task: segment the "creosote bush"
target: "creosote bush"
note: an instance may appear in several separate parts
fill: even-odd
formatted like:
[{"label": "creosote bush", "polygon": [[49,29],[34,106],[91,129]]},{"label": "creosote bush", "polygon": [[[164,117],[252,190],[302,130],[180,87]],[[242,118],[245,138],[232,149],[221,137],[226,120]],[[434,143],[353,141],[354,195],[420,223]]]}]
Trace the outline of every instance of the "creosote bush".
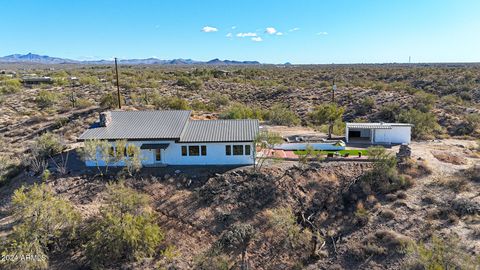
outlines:
[{"label": "creosote bush", "polygon": [[412,241],[407,248],[408,261],[407,259],[405,266],[408,269],[459,269],[474,270],[480,268],[480,258],[476,258],[464,251],[460,246],[458,238],[450,236],[445,239],[440,238],[434,235],[429,243],[422,243],[416,244]]},{"label": "creosote bush", "polygon": [[[74,238],[76,234],[76,229],[81,219],[79,214],[70,202],[55,195],[49,186],[44,184],[38,185],[36,184],[28,188],[23,186],[15,191],[12,200],[13,215],[19,222],[14,226],[13,231],[7,238],[5,245],[0,248],[0,253],[4,255],[17,255],[17,259],[10,261],[0,262],[0,266],[11,269],[48,269],[48,257],[52,252],[65,246],[66,242]],[[26,256],[32,256],[37,259],[29,260],[21,260]]]},{"label": "creosote bush", "polygon": [[277,105],[272,106],[272,108],[264,112],[264,119],[269,121],[270,123],[274,125],[295,126],[299,124],[300,124],[300,120],[296,114],[288,108],[283,105],[279,104],[275,104]]},{"label": "creosote bush", "polygon": [[308,247],[312,237],[312,232],[308,229],[304,229],[296,222],[296,218],[291,208],[289,207],[280,207],[268,211],[267,214],[268,223],[271,229],[271,237],[274,242],[281,245],[286,249],[304,249]]},{"label": "creosote bush", "polygon": [[109,184],[105,193],[105,205],[101,207],[99,218],[93,222],[86,235],[89,238],[85,246],[86,254],[92,268],[101,268],[122,261],[130,261],[139,260],[154,255],[157,249],[164,239],[164,235],[160,228],[155,221],[155,217],[152,210],[149,205],[150,201],[149,197],[125,186],[122,182],[117,184]]},{"label": "creosote bush", "polygon": [[35,100],[40,108],[44,108],[42,109],[48,108],[54,105],[55,105],[58,100],[58,95],[54,92],[47,90],[40,90]]},{"label": "creosote bush", "polygon": [[369,157],[375,160],[373,169],[362,176],[362,188],[364,193],[368,195],[372,192],[388,193],[407,188],[413,185],[411,177],[407,177],[399,174],[396,167],[397,165],[396,159],[394,155],[387,152],[382,146],[368,147]]}]

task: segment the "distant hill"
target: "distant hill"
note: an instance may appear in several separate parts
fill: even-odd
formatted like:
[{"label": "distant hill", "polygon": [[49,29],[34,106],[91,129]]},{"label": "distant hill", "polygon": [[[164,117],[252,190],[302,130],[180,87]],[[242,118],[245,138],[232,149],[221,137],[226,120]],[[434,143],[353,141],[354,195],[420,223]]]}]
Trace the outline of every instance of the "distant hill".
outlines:
[{"label": "distant hill", "polygon": [[[24,55],[20,54],[14,54],[0,57],[0,63],[29,63],[52,64],[89,64],[91,65],[112,64],[113,60],[90,60],[82,61],[35,54],[29,53]],[[216,65],[258,65],[262,63],[256,61],[245,61],[225,60],[221,60],[217,58],[206,62],[189,59],[179,59],[165,60],[154,58],[148,58],[144,59],[123,59],[119,60],[119,64],[138,65],[189,65],[193,64]]]}]

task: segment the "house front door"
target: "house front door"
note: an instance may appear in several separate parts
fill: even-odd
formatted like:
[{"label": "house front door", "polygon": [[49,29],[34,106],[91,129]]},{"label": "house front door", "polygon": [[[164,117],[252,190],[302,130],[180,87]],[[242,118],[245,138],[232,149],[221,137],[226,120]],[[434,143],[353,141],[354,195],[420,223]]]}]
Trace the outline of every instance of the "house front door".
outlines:
[{"label": "house front door", "polygon": [[155,163],[162,163],[162,149],[155,149]]}]

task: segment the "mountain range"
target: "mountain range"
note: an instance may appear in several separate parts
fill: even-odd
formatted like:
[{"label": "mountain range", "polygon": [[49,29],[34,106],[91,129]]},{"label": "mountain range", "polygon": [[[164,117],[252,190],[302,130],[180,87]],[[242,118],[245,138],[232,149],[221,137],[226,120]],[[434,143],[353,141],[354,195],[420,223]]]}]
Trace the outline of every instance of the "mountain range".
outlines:
[{"label": "mountain range", "polygon": [[[30,53],[26,54],[14,54],[0,57],[0,63],[28,63],[51,64],[88,64],[92,65],[101,64],[113,64],[114,60],[87,60],[83,61],[35,54]],[[256,61],[242,61],[213,59],[209,61],[197,61],[190,59],[179,59],[165,60],[154,58],[147,58],[145,59],[121,59],[117,61],[121,64],[138,65],[190,65],[194,64],[201,65],[203,64],[208,65],[258,65],[262,63]]]}]

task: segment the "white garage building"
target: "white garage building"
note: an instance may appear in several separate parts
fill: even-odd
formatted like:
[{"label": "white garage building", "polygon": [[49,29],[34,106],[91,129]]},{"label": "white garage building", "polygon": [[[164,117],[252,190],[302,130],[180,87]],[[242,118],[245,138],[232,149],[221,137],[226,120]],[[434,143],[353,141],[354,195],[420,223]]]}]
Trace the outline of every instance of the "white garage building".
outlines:
[{"label": "white garage building", "polygon": [[411,131],[412,125],[405,123],[346,123],[345,137],[346,143],[355,143],[378,144],[409,144],[411,141]]}]

